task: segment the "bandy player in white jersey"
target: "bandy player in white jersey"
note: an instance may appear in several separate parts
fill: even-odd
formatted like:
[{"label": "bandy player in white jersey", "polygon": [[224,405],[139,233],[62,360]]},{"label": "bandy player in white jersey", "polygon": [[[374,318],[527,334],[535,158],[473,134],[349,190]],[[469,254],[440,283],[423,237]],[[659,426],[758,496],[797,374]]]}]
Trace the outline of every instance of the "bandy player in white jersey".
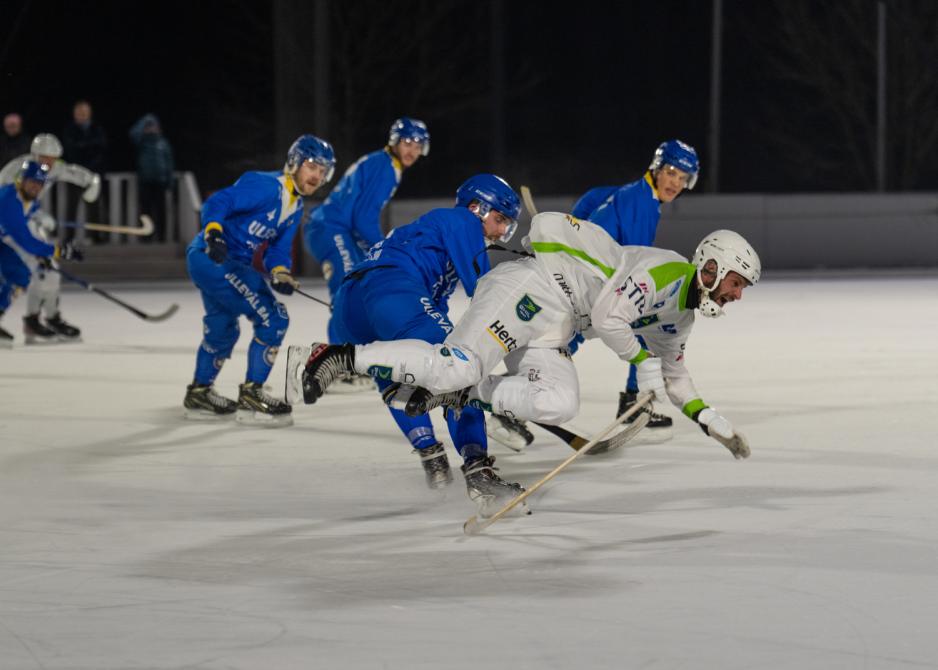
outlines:
[{"label": "bandy player in white jersey", "polygon": [[[696,310],[709,317],[720,316],[726,303],[741,299],[743,290],[759,281],[761,269],[759,258],[747,241],[735,232],[721,229],[707,236],[698,247],[691,262],[671,250],[619,245],[599,226],[561,213],[542,213],[533,218],[527,245],[535,257],[502,263],[481,279],[470,307],[444,343],[435,345],[413,339],[358,345],[316,345],[299,379],[306,403],[314,402],[331,382],[351,372],[389,377],[400,384],[387,390],[385,400],[409,412],[420,413],[438,406],[460,407],[469,404],[514,418],[556,425],[575,418],[579,407],[578,378],[565,346],[578,331],[588,339],[598,337],[623,360],[637,366],[639,391],[653,393],[657,401],[669,399],[737,458],[748,458],[750,451],[746,439],[700,397],[684,364],[684,348],[693,325]],[[502,359],[508,370],[507,376],[490,374]],[[288,388],[300,386],[288,377]],[[643,348],[636,335],[641,335],[648,349]]]}]

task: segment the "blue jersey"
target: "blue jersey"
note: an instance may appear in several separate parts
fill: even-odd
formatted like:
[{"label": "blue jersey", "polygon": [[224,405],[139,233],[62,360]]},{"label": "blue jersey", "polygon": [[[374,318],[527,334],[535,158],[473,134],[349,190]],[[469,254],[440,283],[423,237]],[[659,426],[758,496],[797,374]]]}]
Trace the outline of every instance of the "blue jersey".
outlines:
[{"label": "blue jersey", "polygon": [[39,199],[27,203],[23,201],[14,183],[0,187],[0,237],[13,241],[19,248],[28,253],[40,257],[52,257],[56,251],[54,246],[34,237],[29,228],[28,222],[30,218],[39,208]]},{"label": "blue jersey", "polygon": [[[264,265],[267,270],[282,266],[289,270],[292,266],[292,242],[302,215],[302,204],[294,189],[292,179],[281,172],[247,172],[233,185],[216,192],[205,201],[201,214],[202,228],[215,221],[222,226],[224,239],[227,245],[229,258],[247,265],[251,265],[254,253],[264,242],[268,244],[264,257]],[[190,249],[205,250],[206,244],[201,230],[190,245]]]},{"label": "blue jersey", "polygon": [[[383,238],[380,223],[381,211],[394,194],[400,182],[402,171],[400,163],[386,148],[364,155],[349,168],[322,205],[313,212],[308,223],[306,236],[310,243],[311,250],[318,259],[323,259],[334,245],[330,229],[349,233],[365,251]],[[318,248],[320,244],[325,244],[324,248]]]},{"label": "blue jersey", "polygon": [[479,277],[490,269],[481,220],[465,207],[433,209],[409,224],[396,229],[386,238],[371,248],[365,260],[355,267],[355,272],[378,267],[393,267],[420,278],[435,304],[444,308],[458,281],[461,282],[467,295],[472,297]]},{"label": "blue jersey", "polygon": [[588,216],[588,220],[602,227],[621,245],[652,246],[660,216],[660,202],[650,174],[646,173],[643,178],[617,189]]},{"label": "blue jersey", "polygon": [[589,216],[612,195],[620,187],[614,186],[601,186],[589,190],[577,200],[570,213],[575,217],[581,219],[589,219]]}]

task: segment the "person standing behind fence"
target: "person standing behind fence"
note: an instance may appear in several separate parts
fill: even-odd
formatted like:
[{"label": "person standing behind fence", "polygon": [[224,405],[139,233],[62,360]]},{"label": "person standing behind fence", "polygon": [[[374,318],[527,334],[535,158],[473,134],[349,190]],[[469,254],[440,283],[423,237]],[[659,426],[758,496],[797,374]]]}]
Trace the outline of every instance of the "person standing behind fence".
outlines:
[{"label": "person standing behind fence", "polygon": [[[65,127],[62,137],[64,149],[63,159],[68,163],[73,163],[84,167],[103,178],[105,173],[108,142],[105,130],[92,119],[93,111],[90,103],[85,100],[78,100],[73,106],[73,119]],[[66,218],[73,221],[77,220],[80,191],[75,188],[69,187],[67,202]],[[93,208],[89,207],[86,211],[86,220],[104,222],[102,215],[101,198]],[[74,229],[70,229],[65,232],[68,238],[74,234]]]},{"label": "person standing behind fence", "polygon": [[[150,216],[154,223],[155,231],[151,240],[163,242],[167,238],[166,196],[173,183],[174,164],[173,151],[169,142],[162,133],[161,125],[156,115],[151,113],[143,116],[130,128],[129,135],[136,148],[136,159],[140,213]],[[168,231],[168,237],[172,240],[172,231]]]},{"label": "person standing behind fence", "polygon": [[24,130],[21,117],[18,113],[12,112],[5,115],[3,121],[3,132],[0,136],[0,165],[4,165],[11,160],[29,152],[30,142],[30,137]]}]

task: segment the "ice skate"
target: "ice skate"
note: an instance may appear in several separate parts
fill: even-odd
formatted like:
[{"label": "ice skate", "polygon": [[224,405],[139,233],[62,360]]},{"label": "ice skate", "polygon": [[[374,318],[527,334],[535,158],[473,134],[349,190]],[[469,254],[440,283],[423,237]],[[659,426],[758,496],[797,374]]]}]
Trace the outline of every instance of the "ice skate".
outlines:
[{"label": "ice skate", "polygon": [[[490,456],[483,456],[467,462],[461,468],[466,480],[468,497],[477,505],[479,518],[489,518],[515,498],[526,491],[520,484],[503,481],[497,474],[497,469],[493,466],[495,458]],[[530,513],[527,509],[525,502],[517,507],[526,513]]]},{"label": "ice skate", "polygon": [[293,424],[292,413],[292,407],[287,403],[271,396],[265,390],[263,384],[254,382],[245,382],[239,386],[236,420],[240,423],[268,427],[285,427]]},{"label": "ice skate", "polygon": [[359,375],[357,374],[338,380],[328,387],[327,393],[346,394],[359,393],[369,391],[374,391],[376,387],[371,377],[367,375]]},{"label": "ice skate", "polygon": [[[671,417],[651,411],[647,406],[644,411],[648,413],[650,417],[646,427],[647,431],[645,435],[653,439],[660,440],[665,440],[670,439],[673,422]],[[626,391],[620,393],[618,410],[616,416],[620,416],[630,409],[635,403],[638,396],[637,392]],[[638,415],[634,415],[624,422],[627,424],[631,423],[637,419]]]},{"label": "ice skate", "polygon": [[26,344],[53,344],[60,341],[57,333],[41,323],[38,314],[23,316],[23,324],[24,340]]},{"label": "ice skate", "polygon": [[420,458],[425,474],[427,486],[431,489],[439,489],[444,488],[453,482],[453,477],[443,443],[436,442],[433,446],[413,450]]},{"label": "ice skate", "polygon": [[10,333],[1,327],[0,328],[0,348],[12,348],[13,346],[14,336]]},{"label": "ice skate", "polygon": [[438,407],[444,407],[458,411],[466,405],[468,396],[468,389],[462,389],[446,393],[434,395],[425,388],[403,384],[396,382],[387,387],[382,395],[384,401],[390,408],[400,410],[409,416],[418,416]]},{"label": "ice skate", "polygon": [[232,418],[237,410],[236,402],[217,393],[211,384],[206,385],[193,383],[188,386],[184,402],[184,417],[193,420],[215,420]]},{"label": "ice skate", "polygon": [[76,327],[63,320],[60,313],[56,313],[55,315],[46,319],[46,325],[50,330],[54,331],[60,340],[68,342],[76,342],[81,341],[81,331]]},{"label": "ice skate", "polygon": [[330,385],[355,373],[354,366],[354,345],[349,344],[337,345],[330,345],[323,343],[315,343],[311,346],[301,346],[293,345],[288,347],[286,387],[286,398],[288,403],[295,404],[302,398],[305,404],[314,404]]},{"label": "ice skate", "polygon": [[500,415],[491,414],[486,418],[486,432],[489,438],[510,449],[519,453],[534,440],[534,436],[527,427],[525,422]]}]

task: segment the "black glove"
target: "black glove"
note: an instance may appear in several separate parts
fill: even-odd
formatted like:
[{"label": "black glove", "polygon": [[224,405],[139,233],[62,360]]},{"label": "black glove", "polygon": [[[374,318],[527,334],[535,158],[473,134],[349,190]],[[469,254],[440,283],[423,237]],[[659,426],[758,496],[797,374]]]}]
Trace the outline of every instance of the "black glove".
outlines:
[{"label": "black glove", "polygon": [[291,295],[300,285],[290,272],[283,268],[275,268],[271,274],[271,289],[285,295]]},{"label": "black glove", "polygon": [[58,246],[55,256],[59,259],[69,261],[82,261],[84,257],[82,250],[75,245],[72,241],[67,241]]},{"label": "black glove", "polygon": [[204,234],[207,246],[206,252],[210,259],[217,264],[221,264],[227,259],[227,245],[223,237],[222,231],[217,228],[213,228]]}]

